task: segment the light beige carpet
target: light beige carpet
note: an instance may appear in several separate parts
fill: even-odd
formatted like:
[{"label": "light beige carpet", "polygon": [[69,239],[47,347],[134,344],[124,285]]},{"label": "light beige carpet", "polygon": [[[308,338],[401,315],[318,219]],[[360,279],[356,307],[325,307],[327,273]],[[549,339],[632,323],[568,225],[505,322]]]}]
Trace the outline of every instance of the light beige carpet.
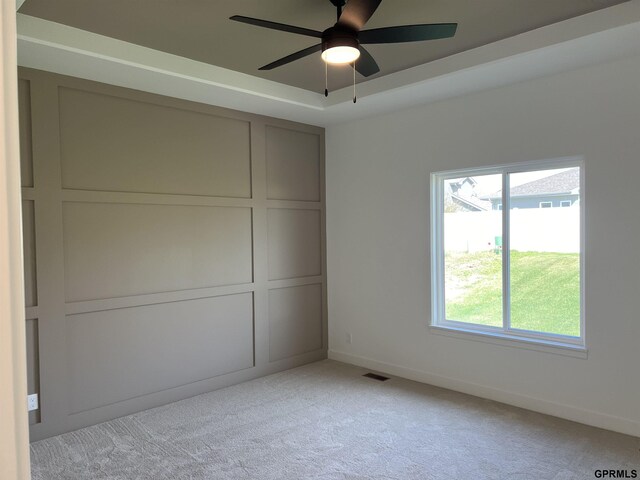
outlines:
[{"label": "light beige carpet", "polygon": [[323,361],[31,444],[33,480],[88,479],[263,479],[442,479],[471,480],[490,479],[575,480],[592,479],[596,469],[637,469],[640,476],[640,439],[593,428],[466,395],[397,378],[382,382],[361,377],[367,370],[331,361]]}]

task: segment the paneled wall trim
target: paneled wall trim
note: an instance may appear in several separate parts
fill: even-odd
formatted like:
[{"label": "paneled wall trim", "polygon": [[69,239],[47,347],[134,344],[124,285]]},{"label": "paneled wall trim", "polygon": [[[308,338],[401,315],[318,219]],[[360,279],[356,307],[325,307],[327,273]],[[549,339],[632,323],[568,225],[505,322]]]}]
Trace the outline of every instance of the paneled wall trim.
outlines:
[{"label": "paneled wall trim", "polygon": [[39,393],[40,409],[29,414],[33,441],[325,358],[327,347],[324,169],[324,130],[320,128],[146,93],[30,69],[19,69],[19,94],[29,393]]}]

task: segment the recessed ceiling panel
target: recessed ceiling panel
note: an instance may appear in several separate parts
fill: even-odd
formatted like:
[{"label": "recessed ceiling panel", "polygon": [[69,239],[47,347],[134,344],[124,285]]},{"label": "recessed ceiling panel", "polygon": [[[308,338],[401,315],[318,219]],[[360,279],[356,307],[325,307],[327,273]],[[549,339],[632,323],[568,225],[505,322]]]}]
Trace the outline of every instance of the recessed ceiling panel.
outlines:
[{"label": "recessed ceiling panel", "polygon": [[[19,12],[191,59],[313,91],[323,92],[325,68],[319,53],[270,71],[259,71],[259,67],[318,42],[314,38],[266,29],[229,20],[231,15],[242,15],[323,31],[336,21],[336,10],[329,0],[236,0],[232,1],[182,0],[27,0]],[[435,60],[550,24],[624,2],[618,0],[384,0],[364,29],[408,24],[457,22],[459,26],[455,38],[403,44],[371,45],[367,47],[382,69],[376,76],[382,76]],[[337,89],[350,84],[352,80],[351,68],[331,66],[329,70],[329,89]],[[365,79],[358,74],[358,82]]]}]

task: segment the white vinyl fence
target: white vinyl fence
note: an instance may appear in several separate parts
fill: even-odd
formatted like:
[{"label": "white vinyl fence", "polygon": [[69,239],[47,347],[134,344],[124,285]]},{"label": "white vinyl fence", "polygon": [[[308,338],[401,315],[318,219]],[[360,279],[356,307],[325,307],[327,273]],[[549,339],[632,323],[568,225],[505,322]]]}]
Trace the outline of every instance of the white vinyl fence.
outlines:
[{"label": "white vinyl fence", "polygon": [[[576,253],[580,251],[580,209],[576,207],[539,209],[515,209],[511,211],[510,217],[511,227],[510,231],[511,249],[519,251],[534,251],[568,253]],[[466,212],[444,213],[445,251],[472,252],[496,249],[496,243],[500,244],[502,226],[502,211],[487,211],[485,212]]]}]

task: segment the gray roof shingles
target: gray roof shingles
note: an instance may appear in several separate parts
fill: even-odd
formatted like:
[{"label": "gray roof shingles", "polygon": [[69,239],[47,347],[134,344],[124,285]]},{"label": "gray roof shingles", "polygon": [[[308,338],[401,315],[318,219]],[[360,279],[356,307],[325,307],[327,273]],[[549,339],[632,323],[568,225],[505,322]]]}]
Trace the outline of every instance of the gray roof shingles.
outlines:
[{"label": "gray roof shingles", "polygon": [[[580,187],[580,173],[577,167],[571,169],[514,187],[510,191],[511,196],[522,196],[537,195],[571,193]],[[501,190],[488,196],[488,198],[499,198],[501,195]]]}]

